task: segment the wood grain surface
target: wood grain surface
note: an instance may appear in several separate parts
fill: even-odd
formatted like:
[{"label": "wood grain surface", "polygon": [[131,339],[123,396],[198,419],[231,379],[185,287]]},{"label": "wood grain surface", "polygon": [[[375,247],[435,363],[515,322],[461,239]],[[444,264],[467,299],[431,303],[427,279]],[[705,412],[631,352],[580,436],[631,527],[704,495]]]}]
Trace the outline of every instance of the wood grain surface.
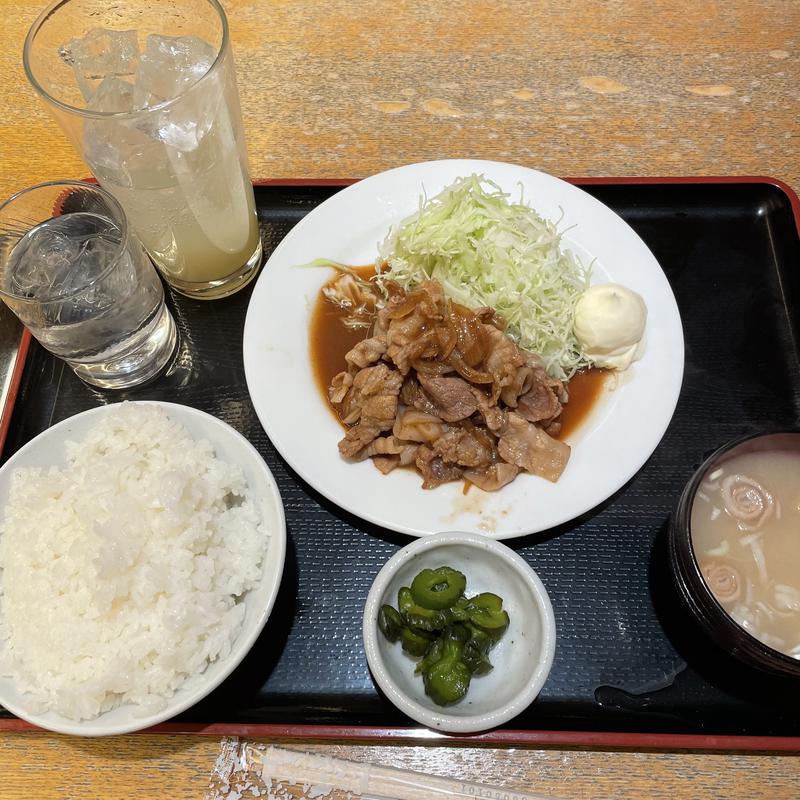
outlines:
[{"label": "wood grain surface", "polygon": [[[511,161],[559,175],[767,174],[800,185],[800,131],[797,126],[799,71],[800,4],[789,0],[565,0],[326,0],[227,0],[253,177],[360,177],[401,163],[445,157],[480,157]],[[87,171],[26,84],[20,60],[23,38],[41,5],[23,0],[1,0],[4,45],[0,50],[0,194],[46,179],[83,176]]]},{"label": "wood grain surface", "polygon": [[[501,749],[464,747],[328,745],[280,742],[282,747],[447,776],[510,789],[526,790],[565,800],[693,799],[796,800],[800,768],[800,756],[613,752],[578,750]],[[147,798],[204,798],[221,742],[215,737],[136,734],[131,736],[92,740],[73,739],[42,733],[20,733],[0,739],[0,761],[4,772],[0,789],[0,797],[10,800],[34,798],[68,798],[121,800]],[[345,794],[333,794],[326,800],[344,800]]]},{"label": "wood grain surface", "polygon": [[[791,0],[492,0],[477,2],[450,0],[227,0],[253,177],[360,177],[402,163],[445,157],[477,157],[511,161],[559,175],[770,175],[800,187],[800,131],[798,127],[800,4]],[[797,798],[800,763],[797,756],[447,747],[341,745],[303,744],[305,749],[572,798],[693,798]],[[79,740],[41,733],[0,733],[0,798],[202,798],[219,746],[218,738],[145,734],[101,740]],[[84,176],[88,172],[25,82],[21,61],[23,36],[41,8],[39,2],[0,0],[3,23],[0,61],[0,198],[41,180]]]}]

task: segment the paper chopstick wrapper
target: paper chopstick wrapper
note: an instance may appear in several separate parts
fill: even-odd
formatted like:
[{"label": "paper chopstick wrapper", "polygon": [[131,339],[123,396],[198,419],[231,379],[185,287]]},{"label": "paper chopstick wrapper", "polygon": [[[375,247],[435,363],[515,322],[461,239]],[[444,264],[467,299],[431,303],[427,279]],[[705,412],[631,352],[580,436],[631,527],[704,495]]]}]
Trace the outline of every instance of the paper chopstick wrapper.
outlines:
[{"label": "paper chopstick wrapper", "polygon": [[265,751],[259,751],[263,767],[262,777],[298,783],[328,786],[364,796],[387,798],[394,800],[493,800],[551,800],[541,795],[465,782],[454,779],[370,764],[359,763],[320,755],[296,752],[268,746]]}]

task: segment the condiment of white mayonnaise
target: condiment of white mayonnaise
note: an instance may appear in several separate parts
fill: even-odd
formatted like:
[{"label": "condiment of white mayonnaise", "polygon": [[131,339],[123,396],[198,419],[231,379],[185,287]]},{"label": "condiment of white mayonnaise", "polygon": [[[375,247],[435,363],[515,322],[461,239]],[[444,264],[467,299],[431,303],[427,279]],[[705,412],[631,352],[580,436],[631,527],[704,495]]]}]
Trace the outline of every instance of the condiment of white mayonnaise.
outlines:
[{"label": "condiment of white mayonnaise", "polygon": [[621,370],[627,369],[631,362],[641,357],[644,351],[644,337],[647,309],[645,302],[639,294],[619,284],[610,283],[593,286],[586,290],[577,301],[573,329],[586,357],[597,367]]}]

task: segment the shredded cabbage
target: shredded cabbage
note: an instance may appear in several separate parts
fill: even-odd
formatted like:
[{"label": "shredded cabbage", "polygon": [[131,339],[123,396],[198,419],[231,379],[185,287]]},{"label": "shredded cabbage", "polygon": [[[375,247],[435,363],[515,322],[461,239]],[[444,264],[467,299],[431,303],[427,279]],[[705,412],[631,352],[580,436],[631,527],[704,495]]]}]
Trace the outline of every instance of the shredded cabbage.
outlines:
[{"label": "shredded cabbage", "polygon": [[421,198],[419,210],[395,227],[379,247],[378,282],[393,280],[409,291],[428,279],[439,280],[447,297],[470,308],[489,306],[507,321],[507,332],[524,348],[541,356],[551,377],[568,380],[576,370],[589,365],[573,332],[574,309],[580,294],[589,286],[589,272],[571,252],[560,248],[561,235],[555,223],[542,217],[521,201],[515,204],[496,184],[481,175],[460,178],[431,199]]}]

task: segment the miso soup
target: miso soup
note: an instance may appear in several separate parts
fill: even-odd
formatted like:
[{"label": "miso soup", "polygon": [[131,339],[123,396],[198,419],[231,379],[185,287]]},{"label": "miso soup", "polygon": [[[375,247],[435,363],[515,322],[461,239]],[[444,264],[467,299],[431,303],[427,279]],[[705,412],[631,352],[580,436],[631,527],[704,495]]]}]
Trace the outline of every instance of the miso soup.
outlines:
[{"label": "miso soup", "polygon": [[747,441],[725,455],[708,470],[696,494],[691,513],[691,534],[694,553],[705,582],[725,611],[745,630],[768,646],[800,660],[800,452],[797,435],[788,434]]}]

